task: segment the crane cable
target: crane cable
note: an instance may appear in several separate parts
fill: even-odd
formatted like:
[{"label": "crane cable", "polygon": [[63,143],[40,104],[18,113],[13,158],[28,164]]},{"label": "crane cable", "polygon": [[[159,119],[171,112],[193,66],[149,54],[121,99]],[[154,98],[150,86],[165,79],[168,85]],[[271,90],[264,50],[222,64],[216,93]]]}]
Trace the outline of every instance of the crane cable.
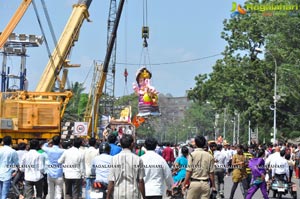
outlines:
[{"label": "crane cable", "polygon": [[32,2],[34,8],[38,23],[42,33],[45,43],[48,55],[48,56],[51,60],[53,64],[53,59],[51,59],[51,53],[50,48],[48,42],[46,38],[46,35],[43,27],[41,21],[38,11],[37,7],[34,0]]},{"label": "crane cable", "polygon": [[[43,27],[40,16],[38,10],[37,6],[34,0],[32,2],[37,19],[38,23],[40,28],[45,42],[47,53],[52,65],[52,68],[55,70],[54,62],[47,39],[44,28]],[[51,22],[49,14],[47,9],[46,4],[44,0],[42,0],[42,5],[45,16],[47,20],[48,26],[50,30],[53,42],[54,40],[54,42],[55,47],[57,44],[57,39],[54,32],[53,26]],[[61,54],[59,50],[59,49],[57,49],[58,53],[58,54],[61,58]],[[67,80],[67,83],[70,88],[69,81],[70,80]],[[56,81],[58,77],[58,74],[54,74],[56,75]]]},{"label": "crane cable", "polygon": [[147,39],[149,38],[149,34],[148,19],[148,11],[147,0],[143,0],[143,22],[142,33],[142,37],[144,40],[143,46],[146,48],[148,47],[148,44]]},{"label": "crane cable", "polygon": [[143,47],[141,51],[140,60],[140,64],[143,60],[143,64],[146,69],[148,65],[150,69],[149,68],[150,72],[152,70],[151,68],[150,55],[148,47],[148,43],[147,39],[149,39],[149,34],[148,17],[148,7],[147,0],[143,0],[143,22],[142,33],[143,43]]},{"label": "crane cable", "polygon": [[[125,36],[125,46],[124,44],[125,50],[125,54],[124,52],[125,58],[125,62],[127,62],[127,29],[128,17],[127,12],[128,6],[125,6],[125,27],[124,25],[125,32],[124,30],[125,34],[124,32]],[[124,95],[128,95],[128,86],[127,81],[128,77],[127,79],[128,75],[127,67],[126,65],[124,71],[125,85],[123,95],[126,96]],[[128,3],[128,1],[125,2]]]},{"label": "crane cable", "polygon": [[[149,39],[149,34],[148,17],[148,9],[147,0],[143,0],[143,23],[142,32],[143,46],[141,52],[140,59],[140,63],[141,63],[143,59],[143,64],[146,66],[148,64],[150,65],[150,59],[148,47],[148,43],[147,39]],[[148,63],[147,62],[148,59]]]}]

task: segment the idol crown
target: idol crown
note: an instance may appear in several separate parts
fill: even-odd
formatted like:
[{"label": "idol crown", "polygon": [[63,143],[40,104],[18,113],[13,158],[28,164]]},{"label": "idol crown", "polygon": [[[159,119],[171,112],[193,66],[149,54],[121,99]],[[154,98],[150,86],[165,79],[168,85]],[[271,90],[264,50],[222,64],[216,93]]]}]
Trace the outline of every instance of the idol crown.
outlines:
[{"label": "idol crown", "polygon": [[145,68],[141,74],[141,76],[145,79],[150,79],[150,74]]}]

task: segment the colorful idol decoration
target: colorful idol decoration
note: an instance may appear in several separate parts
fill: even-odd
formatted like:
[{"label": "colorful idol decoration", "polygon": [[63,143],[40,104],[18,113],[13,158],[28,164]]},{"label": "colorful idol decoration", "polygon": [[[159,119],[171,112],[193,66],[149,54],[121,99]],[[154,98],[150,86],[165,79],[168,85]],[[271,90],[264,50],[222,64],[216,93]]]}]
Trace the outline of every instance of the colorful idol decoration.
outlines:
[{"label": "colorful idol decoration", "polygon": [[152,76],[151,72],[145,67],[141,67],[143,68],[139,69],[136,75],[136,83],[133,84],[133,88],[135,92],[139,97],[139,102],[138,109],[139,107],[139,112],[138,116],[148,116],[150,115],[155,116],[160,115],[159,111],[158,100],[158,94],[159,92],[151,85],[150,80]]}]

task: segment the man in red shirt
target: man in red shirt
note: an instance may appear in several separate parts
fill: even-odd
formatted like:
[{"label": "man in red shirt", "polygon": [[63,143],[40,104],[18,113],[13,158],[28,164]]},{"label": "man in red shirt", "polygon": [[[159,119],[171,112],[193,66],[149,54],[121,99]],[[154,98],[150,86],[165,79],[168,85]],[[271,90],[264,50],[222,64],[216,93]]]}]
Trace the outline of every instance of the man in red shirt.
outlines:
[{"label": "man in red shirt", "polygon": [[171,168],[174,161],[174,154],[173,150],[170,146],[170,143],[166,143],[166,148],[163,150],[162,155],[163,157],[166,161],[170,168]]}]

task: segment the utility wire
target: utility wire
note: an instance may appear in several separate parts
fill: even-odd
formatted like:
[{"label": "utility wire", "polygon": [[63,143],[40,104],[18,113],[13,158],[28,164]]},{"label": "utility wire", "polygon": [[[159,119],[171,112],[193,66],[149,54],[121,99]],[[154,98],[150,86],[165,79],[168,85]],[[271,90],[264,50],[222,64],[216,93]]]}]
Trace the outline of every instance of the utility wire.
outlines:
[{"label": "utility wire", "polygon": [[[216,54],[208,56],[198,58],[185,60],[175,61],[166,62],[156,63],[151,63],[151,65],[164,65],[177,64],[182,63],[195,62],[215,57],[222,55],[223,54]],[[140,64],[136,63],[130,63],[118,62],[115,64],[122,65],[142,65],[139,63]],[[100,60],[98,60],[101,62],[104,62]]]}]

